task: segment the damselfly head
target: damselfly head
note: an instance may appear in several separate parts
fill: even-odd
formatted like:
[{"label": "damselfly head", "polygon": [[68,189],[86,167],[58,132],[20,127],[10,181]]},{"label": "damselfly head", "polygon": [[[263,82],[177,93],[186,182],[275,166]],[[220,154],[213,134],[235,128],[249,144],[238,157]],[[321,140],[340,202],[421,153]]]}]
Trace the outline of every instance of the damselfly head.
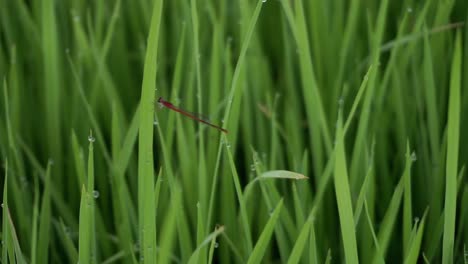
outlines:
[{"label": "damselfly head", "polygon": [[161,97],[159,97],[157,101],[159,107],[161,110],[164,106],[163,102],[162,104],[163,98]]}]

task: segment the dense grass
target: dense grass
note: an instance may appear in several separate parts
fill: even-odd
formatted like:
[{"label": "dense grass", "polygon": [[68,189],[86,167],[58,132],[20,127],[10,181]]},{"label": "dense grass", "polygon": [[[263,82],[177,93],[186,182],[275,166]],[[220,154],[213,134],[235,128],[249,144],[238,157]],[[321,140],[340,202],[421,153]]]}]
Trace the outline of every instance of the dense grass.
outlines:
[{"label": "dense grass", "polygon": [[[2,263],[383,263],[468,263],[468,181],[466,176],[468,119],[468,27],[463,25],[468,15],[467,1],[419,1],[259,0],[217,1],[213,0],[65,1],[0,1],[0,148],[2,167]],[[210,115],[210,120],[228,130],[227,135],[156,105],[159,96],[185,108]]]}]

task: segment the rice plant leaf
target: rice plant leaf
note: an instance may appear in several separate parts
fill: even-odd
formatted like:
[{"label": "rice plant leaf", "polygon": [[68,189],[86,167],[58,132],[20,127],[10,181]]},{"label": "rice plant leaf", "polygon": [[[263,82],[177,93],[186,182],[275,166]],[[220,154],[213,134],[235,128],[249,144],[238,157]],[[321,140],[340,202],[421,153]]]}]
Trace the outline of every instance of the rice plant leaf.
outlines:
[{"label": "rice plant leaf", "polygon": [[285,170],[275,170],[273,171],[269,171],[262,173],[259,177],[259,178],[264,179],[272,178],[283,179],[293,179],[297,180],[308,179],[308,177],[299,173],[294,172]]},{"label": "rice plant leaf", "polygon": [[40,214],[39,221],[39,232],[38,239],[40,239],[40,243],[38,243],[37,254],[37,259],[38,263],[48,263],[49,261],[48,251],[49,246],[51,231],[51,222],[52,218],[51,211],[51,167],[52,166],[49,161],[46,172],[46,176],[44,184],[44,192],[42,197],[42,201]]},{"label": "rice plant leaf", "polygon": [[302,256],[306,243],[308,240],[309,236],[309,232],[312,225],[312,220],[307,220],[309,221],[306,221],[301,230],[294,246],[290,256],[288,260],[288,264],[300,263],[299,262]]},{"label": "rice plant leaf", "polygon": [[422,218],[421,222],[417,228],[417,232],[410,245],[408,245],[409,249],[408,250],[408,254],[405,260],[404,264],[418,263],[418,259],[420,255],[420,250],[423,236],[424,232],[426,216],[428,211],[427,208]]},{"label": "rice plant leaf", "polygon": [[347,169],[343,128],[341,112],[339,112],[338,123],[336,134],[335,157],[334,179],[336,196],[338,207],[340,222],[342,237],[346,262],[349,263],[359,263],[356,238],[355,232],[356,233],[353,215],[353,209],[351,201],[351,196]]},{"label": "rice plant leaf", "polygon": [[82,187],[80,208],[79,231],[78,263],[91,263],[91,241],[90,236],[91,238],[90,219],[90,196],[86,190],[84,184]]},{"label": "rice plant leaf", "polygon": [[247,262],[249,264],[261,263],[261,261],[265,253],[267,247],[270,242],[275,226],[280,214],[283,204],[283,199],[281,199],[271,215],[256,244]]},{"label": "rice plant leaf", "polygon": [[157,68],[157,57],[163,0],[158,0],[153,3],[153,10],[147,43],[147,47],[143,72],[143,80],[139,110],[140,114],[139,123],[138,166],[138,189],[139,237],[143,247],[141,253],[145,263],[152,264],[156,262],[156,236],[154,194],[154,166],[153,143],[155,92],[155,84]]},{"label": "rice plant leaf", "polygon": [[188,262],[189,264],[193,264],[197,263],[198,255],[200,250],[204,247],[208,245],[211,241],[224,232],[225,229],[224,226],[222,226],[218,228],[213,232],[206,237],[198,246],[193,253]]},{"label": "rice plant leaf", "polygon": [[444,227],[443,242],[442,263],[453,263],[455,230],[456,214],[457,190],[458,155],[459,149],[460,117],[460,106],[461,66],[462,54],[461,37],[461,33],[457,32],[453,56],[450,83],[450,94],[448,108],[447,146],[445,195],[444,214]]}]

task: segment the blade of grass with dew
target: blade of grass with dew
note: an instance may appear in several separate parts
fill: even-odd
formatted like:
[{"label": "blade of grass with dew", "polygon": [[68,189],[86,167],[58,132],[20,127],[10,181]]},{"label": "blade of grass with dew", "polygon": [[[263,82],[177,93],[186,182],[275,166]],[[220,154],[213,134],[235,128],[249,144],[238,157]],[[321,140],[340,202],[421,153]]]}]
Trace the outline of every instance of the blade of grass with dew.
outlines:
[{"label": "blade of grass with dew", "polygon": [[418,227],[415,226],[415,230],[417,228],[417,232],[416,235],[408,246],[408,253],[405,259],[405,264],[416,263],[418,263],[418,259],[420,255],[420,249],[424,232],[425,222],[428,210],[429,209],[426,209],[421,221],[421,222]]},{"label": "blade of grass with dew", "polygon": [[300,263],[299,262],[303,254],[303,251],[308,240],[309,236],[309,232],[311,228],[312,224],[312,222],[309,218],[305,223],[299,233],[299,235],[294,246],[290,256],[288,260],[288,264]]},{"label": "blade of grass with dew", "polygon": [[340,110],[338,121],[336,136],[336,146],[334,176],[335,191],[339,214],[345,258],[347,263],[359,263],[358,255],[353,214],[353,209],[351,201],[351,196],[347,168],[342,119],[342,114]]},{"label": "blade of grass with dew", "polygon": [[[218,242],[216,240],[217,237],[213,237],[210,244],[208,259],[208,264],[212,264],[213,263],[214,253],[215,248],[218,248],[219,246]],[[218,226],[218,224],[215,228],[214,232],[216,232],[219,228],[223,228],[223,226]]]},{"label": "blade of grass with dew", "polygon": [[213,239],[222,234],[223,234],[225,228],[223,227],[225,226],[222,226],[218,228],[213,232],[206,237],[201,244],[199,244],[197,248],[195,250],[190,258],[187,263],[192,264],[198,263],[197,261],[199,252],[202,248],[208,245]]},{"label": "blade of grass with dew", "polygon": [[280,215],[281,210],[283,205],[283,199],[281,199],[271,215],[257,242],[256,243],[254,248],[247,262],[249,264],[261,263],[267,247],[271,240],[271,237],[275,228],[276,223]]},{"label": "blade of grass with dew", "polygon": [[448,107],[447,144],[446,171],[446,184],[444,210],[444,224],[443,247],[442,263],[452,263],[453,259],[456,213],[457,191],[458,150],[459,152],[460,110],[460,101],[461,71],[461,59],[462,55],[461,37],[461,33],[457,32],[452,62],[452,68],[450,82],[450,94]]},{"label": "blade of grass with dew", "polygon": [[40,239],[40,243],[38,243],[37,254],[37,259],[38,263],[48,263],[49,259],[48,251],[50,241],[51,229],[51,220],[52,216],[51,209],[51,175],[52,165],[49,160],[46,172],[46,176],[44,184],[44,192],[42,196],[42,201],[40,214],[39,219],[39,227],[38,238]]},{"label": "blade of grass with dew", "polygon": [[143,245],[141,255],[143,256],[145,264],[153,264],[156,260],[156,233],[154,203],[154,180],[153,133],[155,89],[155,84],[157,69],[157,56],[161,18],[163,4],[163,0],[161,0],[154,3],[151,21],[147,43],[147,48],[145,58],[140,106],[138,157],[138,195],[139,231],[138,233],[140,241]]}]

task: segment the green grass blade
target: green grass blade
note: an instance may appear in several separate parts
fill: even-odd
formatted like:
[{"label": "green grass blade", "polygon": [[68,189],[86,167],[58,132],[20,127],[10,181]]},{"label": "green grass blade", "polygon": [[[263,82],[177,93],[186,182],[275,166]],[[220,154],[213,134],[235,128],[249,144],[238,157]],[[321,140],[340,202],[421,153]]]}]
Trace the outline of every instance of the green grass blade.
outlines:
[{"label": "green grass blade", "polygon": [[81,195],[80,213],[79,234],[79,242],[78,263],[91,263],[91,242],[90,236],[91,238],[90,219],[90,196],[87,192],[85,187],[83,184]]},{"label": "green grass blade", "polygon": [[281,210],[283,205],[283,200],[281,199],[271,215],[256,244],[247,262],[248,264],[261,263],[263,257],[265,253],[267,247],[270,242],[276,223],[280,215]]},{"label": "green grass blade", "polygon": [[344,142],[344,137],[342,119],[340,111],[336,135],[336,146],[334,176],[335,190],[338,207],[344,249],[346,261],[348,263],[359,263],[358,255],[353,214],[353,209],[351,201],[351,196],[347,170],[346,158]]},{"label": "green grass blade", "polygon": [[369,228],[371,232],[375,247],[375,261],[373,262],[381,263],[385,263],[384,256],[380,247],[379,242],[374,229],[370,214],[369,212],[367,200],[365,198],[364,203],[364,207],[368,224],[369,224]]},{"label": "green grass blade", "polygon": [[406,258],[404,263],[407,264],[414,263],[418,263],[418,259],[420,255],[420,249],[424,232],[425,223],[427,212],[429,210],[426,210],[421,221],[421,222],[417,228],[417,232],[415,237],[411,240],[411,245],[409,245],[408,254]]},{"label": "green grass blade", "polygon": [[187,263],[192,264],[193,264],[197,263],[198,255],[200,250],[206,246],[211,243],[212,240],[223,233],[225,228],[222,226],[218,228],[215,231],[210,234],[203,240],[201,244],[199,244],[197,248],[195,250]]},{"label": "green grass blade", "polygon": [[50,247],[49,243],[50,243],[52,213],[51,212],[51,175],[52,165],[50,161],[47,167],[46,176],[44,184],[44,192],[42,197],[42,201],[40,214],[39,219],[39,226],[38,239],[40,239],[40,243],[38,243],[37,254],[37,263],[49,263],[49,252],[48,248]]},{"label": "green grass blade", "polygon": [[64,222],[60,219],[59,223],[55,225],[57,233],[59,237],[62,244],[64,245],[65,251],[67,254],[69,261],[73,263],[77,263],[78,261],[78,252],[75,246],[70,233],[70,229],[69,228],[65,226]]},{"label": "green grass blade", "polygon": [[403,195],[403,190],[404,190],[403,186],[404,182],[402,176],[399,183],[396,187],[384,217],[381,223],[381,227],[378,233],[378,240],[380,247],[381,251],[374,254],[373,263],[380,263],[380,257],[385,256],[389,245],[392,234],[394,231],[394,227]]},{"label": "green grass blade", "polygon": [[288,260],[288,264],[300,263],[299,262],[302,256],[303,252],[304,249],[309,237],[309,232],[312,225],[312,221],[308,220],[303,226],[300,232],[292,251],[290,256]]},{"label": "green grass blade", "polygon": [[8,258],[10,258],[10,262],[14,264],[14,254],[13,245],[10,233],[8,218],[7,216],[9,212],[8,211],[8,160],[6,160],[5,165],[5,178],[3,192],[2,211],[2,244],[3,242],[2,249],[2,263],[8,263]]},{"label": "green grass blade", "polygon": [[225,112],[224,118],[223,129],[227,126],[229,119],[233,102],[240,104],[240,98],[235,98],[239,100],[234,100],[234,96],[236,93],[236,89],[238,89],[238,82],[240,78],[241,72],[245,67],[245,60],[247,52],[254,30],[256,24],[264,1],[262,0],[258,0],[256,7],[250,19],[247,30],[243,39],[240,54],[233,74],[230,91],[229,92],[228,101]]},{"label": "green grass blade", "polygon": [[153,152],[153,132],[154,128],[153,124],[154,118],[155,92],[155,84],[157,68],[157,56],[163,0],[155,1],[154,5],[148,38],[143,77],[142,89],[140,103],[139,135],[138,154],[138,187],[139,237],[142,244],[142,252],[139,253],[143,256],[144,263],[152,264],[156,262],[156,233],[154,203],[154,174],[153,163],[154,159]]},{"label": "green grass blade", "polygon": [[169,253],[174,251],[173,246],[175,239],[176,241],[177,223],[176,218],[177,214],[177,210],[179,210],[181,201],[181,195],[180,188],[176,185],[173,189],[171,195],[171,205],[169,211],[168,211],[164,222],[161,226],[162,230],[159,245],[160,245],[160,249],[158,253],[158,263],[170,263],[170,255]]},{"label": "green grass blade", "polygon": [[404,194],[403,217],[403,250],[405,257],[407,254],[407,250],[409,250],[409,246],[413,219],[412,205],[411,180],[411,173],[412,157],[410,153],[409,142],[407,142],[406,158],[406,162],[404,171],[403,175],[404,181]]},{"label": "green grass blade", "polygon": [[448,107],[447,144],[445,196],[445,205],[443,245],[442,263],[453,263],[456,213],[457,191],[457,182],[459,141],[460,125],[460,110],[461,62],[462,56],[461,35],[459,31],[456,37],[452,63],[452,68],[450,82],[450,94]]},{"label": "green grass blade", "polygon": [[246,206],[239,179],[239,177],[234,160],[233,156],[230,150],[231,146],[225,135],[223,135],[224,141],[226,146],[226,150],[230,167],[231,168],[232,176],[240,209],[240,213],[241,223],[243,231],[245,241],[245,245],[246,249],[249,255],[253,247],[251,237],[251,230],[248,219]]}]

